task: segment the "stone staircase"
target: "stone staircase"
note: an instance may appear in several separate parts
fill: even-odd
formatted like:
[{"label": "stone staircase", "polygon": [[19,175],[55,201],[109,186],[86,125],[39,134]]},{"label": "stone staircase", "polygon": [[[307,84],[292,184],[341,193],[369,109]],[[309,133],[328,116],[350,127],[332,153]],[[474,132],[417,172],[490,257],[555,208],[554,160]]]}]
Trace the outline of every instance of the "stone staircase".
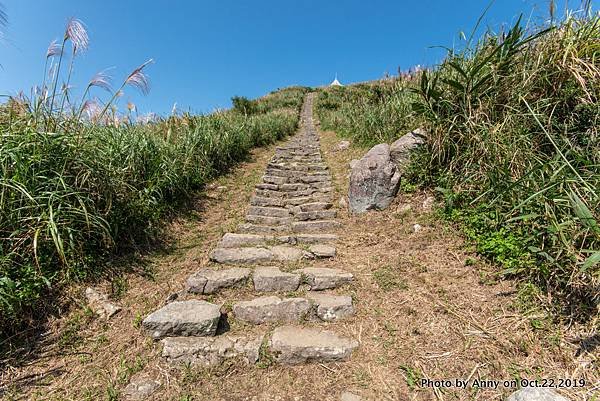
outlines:
[{"label": "stone staircase", "polygon": [[[321,156],[319,138],[312,119],[313,94],[308,94],[303,107],[299,132],[284,145],[277,148],[267,167],[261,183],[257,185],[244,223],[239,225],[236,233],[226,233],[209,257],[216,264],[200,270],[187,279],[185,300],[174,300],[145,318],[142,325],[149,336],[163,343],[163,357],[172,362],[214,366],[234,357],[252,365],[266,356],[275,363],[294,364],[347,360],[359,343],[318,326],[347,318],[355,314],[351,296],[326,292],[352,283],[353,275],[341,270],[319,267],[319,259],[335,257],[336,230],[340,228],[332,202],[333,191],[331,175]],[[232,299],[230,312],[223,313],[224,307],[198,298],[209,298],[225,290],[247,293],[250,286],[252,299]],[[221,333],[224,317],[246,325],[268,328],[258,334],[253,330],[232,330]]]}]

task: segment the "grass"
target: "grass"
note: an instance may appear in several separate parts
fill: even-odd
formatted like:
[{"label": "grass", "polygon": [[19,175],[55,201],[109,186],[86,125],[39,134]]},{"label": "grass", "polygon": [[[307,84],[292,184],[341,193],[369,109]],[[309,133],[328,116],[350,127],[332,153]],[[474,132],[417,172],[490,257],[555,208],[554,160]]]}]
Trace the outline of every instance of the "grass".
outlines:
[{"label": "grass", "polygon": [[[19,329],[48,296],[69,282],[87,280],[102,274],[111,266],[107,263],[115,253],[148,243],[160,232],[161,221],[186,200],[194,191],[201,190],[206,183],[246,158],[253,147],[267,145],[294,132],[297,126],[300,106],[307,88],[294,87],[277,91],[257,100],[247,100],[254,108],[252,115],[236,109],[220,111],[207,115],[174,114],[165,118],[145,118],[135,123],[131,113],[136,107],[129,105],[125,115],[118,112],[116,100],[120,91],[129,86],[147,92],[149,83],[143,71],[148,62],[135,69],[104,103],[89,95],[93,88],[110,89],[109,78],[101,72],[91,80],[79,104],[68,100],[76,97],[68,91],[73,61],[87,45],[87,35],[78,20],[70,20],[62,44],[52,44],[47,57],[54,65],[69,65],[68,69],[48,68],[53,73],[31,98],[20,96],[0,105],[0,302],[0,322],[3,336]],[[126,289],[124,282],[116,281],[112,291],[118,298]],[[66,58],[68,43],[72,43],[70,63]],[[62,79],[68,83],[58,90],[58,82]]]},{"label": "grass", "polygon": [[487,32],[477,42],[469,41],[460,49],[451,49],[443,62],[434,68],[396,78],[339,88],[322,89],[316,103],[323,128],[331,129],[361,145],[391,142],[408,131],[421,126],[428,131],[428,145],[413,157],[411,165],[405,170],[403,180],[410,189],[433,188],[445,203],[441,215],[462,227],[480,254],[495,262],[503,275],[523,278],[543,289],[570,314],[590,316],[599,302],[600,270],[600,117],[598,77],[600,73],[600,16],[588,8],[586,12],[570,13],[561,21],[537,27],[525,26],[520,19],[512,28],[500,33]]}]

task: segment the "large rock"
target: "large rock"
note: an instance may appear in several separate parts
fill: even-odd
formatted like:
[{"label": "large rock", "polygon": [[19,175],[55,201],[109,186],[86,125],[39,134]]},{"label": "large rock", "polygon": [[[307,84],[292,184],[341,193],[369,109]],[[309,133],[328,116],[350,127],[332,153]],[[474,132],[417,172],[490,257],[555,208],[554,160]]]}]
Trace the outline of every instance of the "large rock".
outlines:
[{"label": "large rock", "polygon": [[268,322],[293,322],[302,320],[310,313],[310,303],[307,299],[301,298],[286,298],[282,299],[275,296],[266,296],[247,301],[243,301],[236,303],[233,307],[233,313],[236,319],[253,324],[260,324]]},{"label": "large rock", "polygon": [[387,208],[396,195],[399,187],[400,179],[400,174],[395,164],[390,157],[390,147],[386,144],[379,144],[374,147],[361,159],[355,164],[351,171],[349,190],[348,194],[350,210],[356,213],[360,213],[374,209],[381,210]]},{"label": "large rock", "polygon": [[283,326],[275,329],[269,344],[270,351],[275,354],[277,361],[283,364],[299,364],[309,362],[320,362],[343,361],[348,359],[353,351],[358,345],[356,341],[339,336],[332,332],[318,329],[289,326]]},{"label": "large rock", "polygon": [[216,332],[219,320],[221,315],[219,306],[200,300],[189,300],[187,301],[177,301],[169,303],[162,308],[154,312],[144,319],[142,323],[144,329],[155,339],[161,338],[167,336],[214,336]]},{"label": "large rock", "polygon": [[390,155],[392,162],[396,164],[400,171],[402,170],[408,165],[410,161],[411,154],[422,145],[426,142],[426,132],[419,128],[401,137],[390,146]]},{"label": "large rock", "polygon": [[569,400],[561,396],[552,390],[545,388],[538,388],[528,387],[517,391],[512,394],[506,401],[569,401]]},{"label": "large rock", "polygon": [[237,336],[222,335],[217,337],[169,337],[162,340],[163,346],[162,356],[172,363],[177,363],[206,366],[214,366],[219,365],[228,359],[235,358],[240,358],[245,362],[250,364],[257,363],[259,356],[259,352],[264,336],[262,335],[252,338],[248,338]]},{"label": "large rock", "polygon": [[251,273],[251,270],[246,268],[232,268],[220,270],[210,269],[205,268],[190,276],[187,281],[188,292],[202,294],[213,294],[224,288],[237,287],[243,286],[247,281]]}]

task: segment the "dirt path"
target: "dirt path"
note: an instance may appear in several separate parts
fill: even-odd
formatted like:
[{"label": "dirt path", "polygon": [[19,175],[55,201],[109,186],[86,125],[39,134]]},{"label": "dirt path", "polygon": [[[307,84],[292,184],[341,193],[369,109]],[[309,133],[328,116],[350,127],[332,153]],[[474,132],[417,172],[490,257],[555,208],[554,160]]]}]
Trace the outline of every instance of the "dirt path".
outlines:
[{"label": "dirt path", "polygon": [[[28,359],[10,362],[0,377],[5,399],[71,400],[124,399],[121,392],[133,376],[142,371],[162,384],[151,400],[339,400],[342,392],[349,391],[370,400],[502,400],[515,389],[436,389],[420,386],[420,378],[505,380],[537,377],[586,379],[587,387],[560,391],[574,400],[590,400],[599,379],[597,350],[584,348],[585,332],[574,326],[567,331],[551,324],[542,310],[521,311],[534,304],[523,291],[519,295],[511,282],[497,280],[493,269],[472,254],[456,232],[438,221],[431,209],[422,206],[429,194],[415,193],[400,196],[387,211],[355,215],[339,212],[336,219],[342,223],[335,258],[317,261],[320,266],[351,272],[356,280],[342,291],[351,295],[357,314],[335,323],[318,322],[319,327],[331,328],[341,335],[357,340],[359,344],[349,361],[307,364],[292,366],[262,362],[252,367],[240,362],[228,362],[213,368],[173,367],[160,358],[161,346],[141,332],[141,320],[162,304],[169,295],[182,289],[188,277],[200,268],[211,264],[208,257],[225,233],[235,231],[245,216],[251,197],[276,146],[254,151],[252,159],[211,185],[205,196],[199,197],[194,211],[170,225],[171,246],[162,252],[144,256],[114,290],[123,310],[107,323],[92,316],[83,306],[73,308],[66,317],[50,322],[48,334]],[[334,151],[339,139],[332,132],[320,132],[322,153],[332,172],[335,200],[347,192],[348,161],[365,153],[362,149]],[[225,302],[232,293],[227,291],[204,298],[215,303]],[[253,334],[258,327],[232,327]],[[237,300],[251,294],[235,289]],[[73,297],[80,300],[81,289],[73,289]],[[422,228],[416,232],[413,224],[419,224]]]}]

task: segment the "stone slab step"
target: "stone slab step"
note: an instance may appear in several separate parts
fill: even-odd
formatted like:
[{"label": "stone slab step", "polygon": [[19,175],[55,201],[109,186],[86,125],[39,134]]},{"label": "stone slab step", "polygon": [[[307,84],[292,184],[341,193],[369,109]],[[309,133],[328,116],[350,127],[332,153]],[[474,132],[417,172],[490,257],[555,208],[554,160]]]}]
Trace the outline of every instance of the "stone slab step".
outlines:
[{"label": "stone slab step", "polygon": [[315,307],[314,312],[318,318],[324,321],[337,321],[352,316],[355,312],[351,296],[335,295],[318,292],[309,291],[306,296]]},{"label": "stone slab step", "polygon": [[283,272],[277,267],[258,267],[254,270],[253,277],[254,291],[263,292],[294,291],[298,289],[301,279],[301,275],[299,274]]},{"label": "stone slab step", "polygon": [[[330,244],[337,241],[338,236],[333,234],[315,234],[277,235],[250,234],[238,233],[226,233],[218,243],[217,248],[234,248],[264,246],[279,244],[288,244],[292,245],[301,244]],[[317,248],[317,255],[324,250]]]},{"label": "stone slab step", "polygon": [[331,197],[332,196],[318,193],[310,196],[304,196],[292,198],[282,199],[282,203],[287,206],[298,206],[311,203],[318,202],[322,202],[327,203],[331,201]]},{"label": "stone slab step", "polygon": [[321,234],[316,233],[312,234],[296,234],[290,238],[295,238],[296,243],[301,244],[330,244],[335,242],[338,240],[338,236],[334,234]]},{"label": "stone slab step", "polygon": [[309,252],[313,254],[315,257],[320,258],[330,258],[335,257],[336,253],[336,248],[330,245],[322,244],[314,244],[309,247]]},{"label": "stone slab step", "polygon": [[177,301],[169,303],[160,309],[152,313],[143,320],[142,326],[149,334],[152,338],[157,339],[168,336],[214,336],[216,332],[219,320],[221,315],[219,306],[205,301],[197,300],[191,300],[187,301]]},{"label": "stone slab step", "polygon": [[277,217],[283,218],[291,216],[289,209],[281,207],[269,207],[251,206],[248,210],[247,214],[250,215],[262,216]]},{"label": "stone slab step", "polygon": [[337,214],[335,210],[318,210],[316,211],[309,211],[296,213],[295,216],[296,219],[301,221],[320,220],[327,220],[334,219]]},{"label": "stone slab step", "polygon": [[163,345],[162,355],[168,362],[177,364],[196,365],[208,367],[220,365],[227,360],[238,358],[249,364],[253,364],[258,361],[260,353],[260,348],[264,339],[264,335],[249,338],[241,336],[222,335],[217,337],[167,337],[161,341]]},{"label": "stone slab step", "polygon": [[227,264],[245,265],[254,264],[263,264],[273,262],[286,262],[297,261],[304,258],[311,258],[313,255],[298,248],[287,246],[273,246],[269,247],[220,248],[216,248],[210,255],[210,259],[218,263]]},{"label": "stone slab step", "polygon": [[284,206],[284,202],[283,199],[274,198],[268,197],[253,196],[250,201],[250,204],[254,206],[276,207],[280,207]]},{"label": "stone slab step", "polygon": [[293,210],[297,213],[302,212],[310,212],[323,211],[331,209],[333,205],[329,202],[312,202],[308,203],[302,204],[298,206]]},{"label": "stone slab step", "polygon": [[271,322],[294,322],[303,320],[310,314],[311,304],[306,298],[280,298],[276,296],[266,296],[247,301],[242,301],[233,305],[233,314],[235,319],[252,324],[261,324]]},{"label": "stone slab step", "polygon": [[260,183],[256,185],[255,188],[259,190],[267,190],[278,191],[279,189],[279,185],[275,184],[265,183]]},{"label": "stone slab step", "polygon": [[252,234],[272,234],[270,235],[285,233],[291,231],[291,227],[287,225],[270,226],[266,225],[261,225],[250,223],[243,223],[238,226],[237,231],[241,233]]},{"label": "stone slab step", "polygon": [[288,179],[284,177],[278,177],[266,175],[262,177],[263,182],[266,183],[280,185],[284,184],[288,182]]},{"label": "stone slab step", "polygon": [[186,284],[187,290],[192,293],[203,294],[213,294],[224,288],[240,287],[246,284],[251,274],[251,270],[246,268],[230,268],[219,270],[211,269],[202,269],[189,277]]},{"label": "stone slab step", "polygon": [[292,217],[275,217],[260,215],[252,215],[248,214],[245,218],[247,222],[257,224],[270,226],[285,225],[289,225],[292,221]]},{"label": "stone slab step", "polygon": [[293,232],[304,233],[319,233],[325,231],[331,230],[335,230],[341,227],[341,223],[333,220],[317,220],[313,221],[293,222],[291,226]]},{"label": "stone slab step", "polygon": [[283,326],[275,329],[269,343],[269,351],[274,354],[277,362],[292,365],[313,362],[331,362],[344,361],[349,359],[354,349],[358,348],[358,342],[354,340],[340,336],[330,331],[310,328],[291,326]]},{"label": "stone slab step", "polygon": [[295,273],[299,273],[303,275],[305,281],[309,286],[311,290],[322,290],[336,288],[349,283],[354,279],[352,274],[338,269],[324,268],[305,268],[294,271]]}]

